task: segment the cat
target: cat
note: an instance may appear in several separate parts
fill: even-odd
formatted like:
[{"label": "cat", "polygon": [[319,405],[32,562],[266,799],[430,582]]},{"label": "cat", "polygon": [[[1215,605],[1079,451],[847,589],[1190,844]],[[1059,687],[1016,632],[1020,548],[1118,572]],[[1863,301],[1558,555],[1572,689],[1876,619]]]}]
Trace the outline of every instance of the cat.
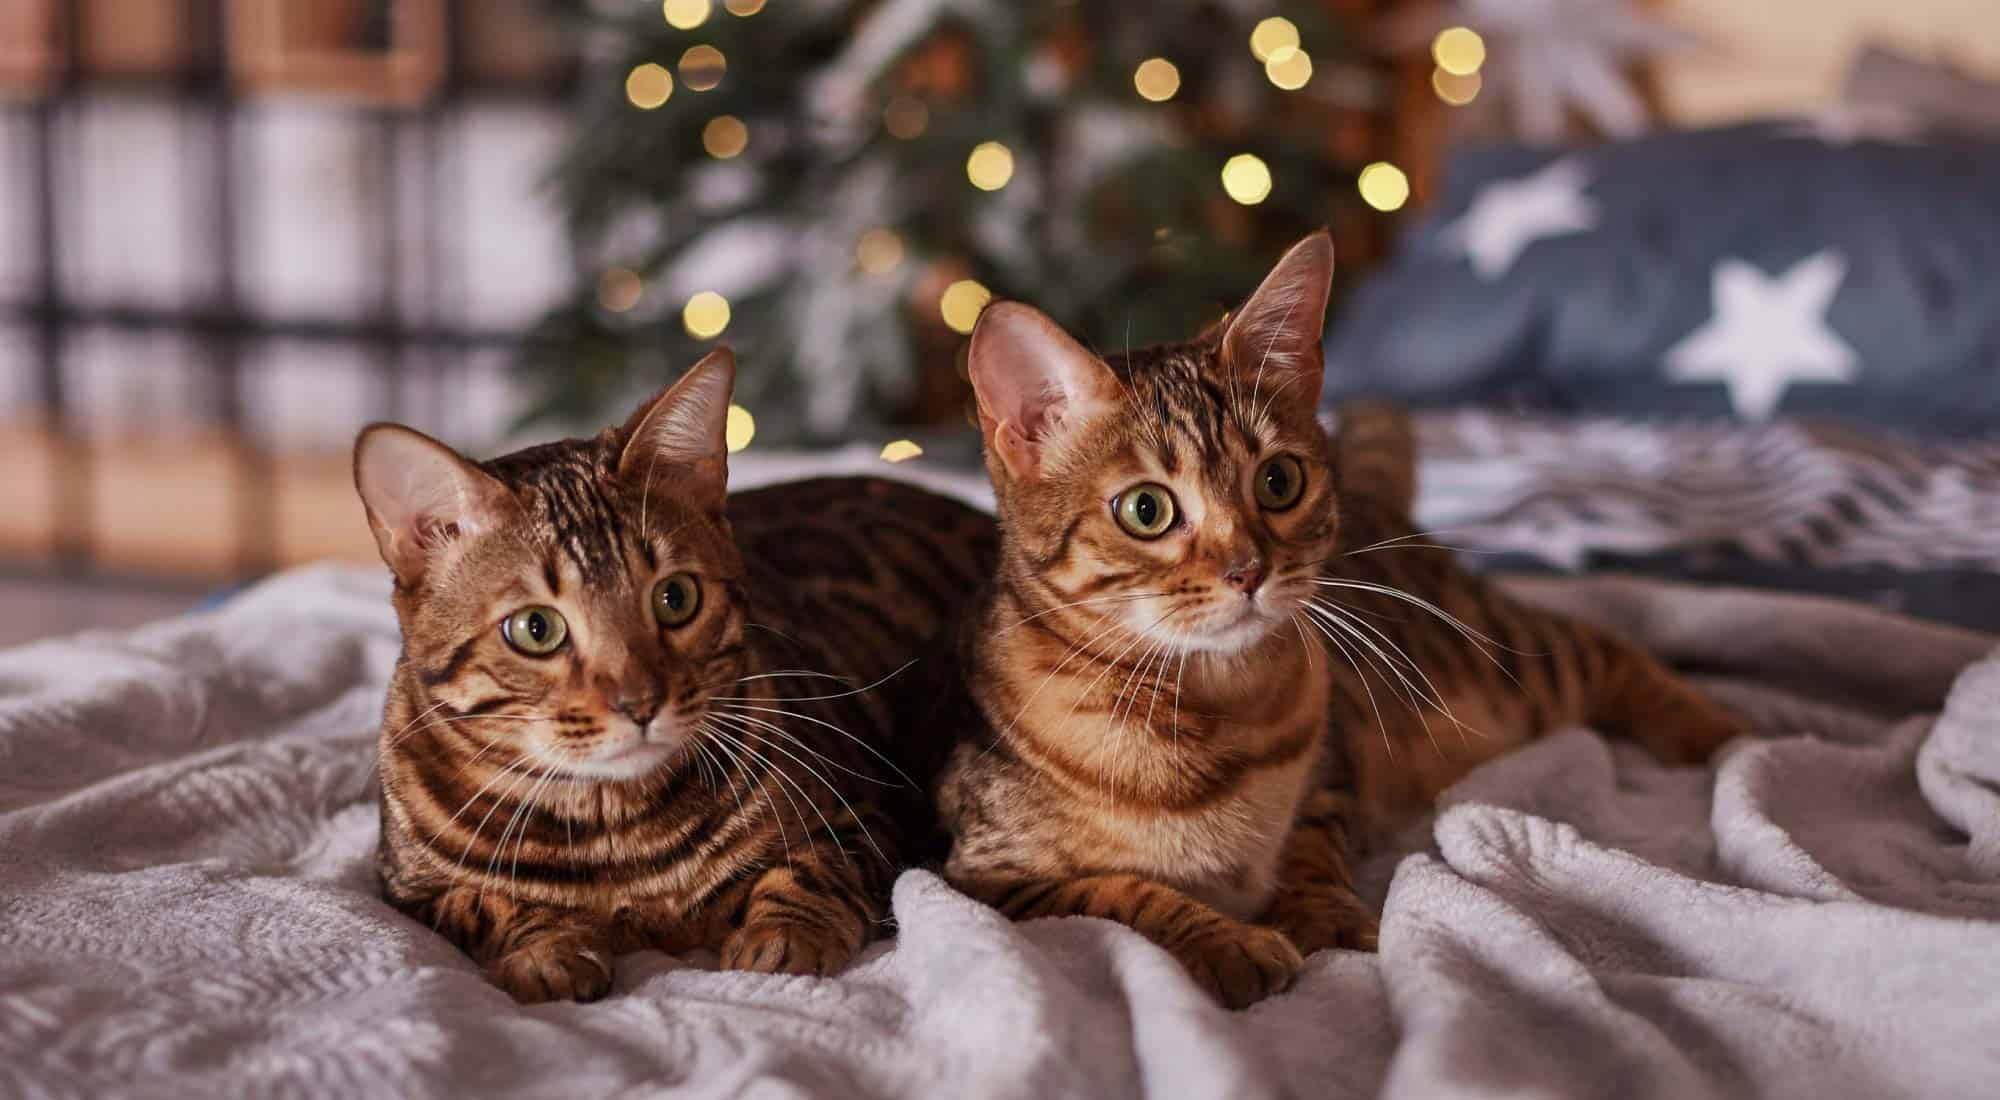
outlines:
[{"label": "cat", "polygon": [[1294,245],[1241,308],[1192,341],[1098,358],[1029,306],[1001,301],[985,310],[970,340],[969,366],[1002,535],[999,566],[965,625],[960,662],[967,711],[950,720],[972,726],[937,783],[938,810],[953,839],[944,874],[961,889],[1016,918],[1077,913],[1118,919],[1159,943],[1228,1006],[1243,1006],[1287,985],[1309,951],[1329,947],[1374,948],[1377,918],[1352,888],[1349,861],[1358,840],[1410,818],[1474,765],[1538,735],[1581,720],[1633,737],[1670,761],[1699,761],[1738,731],[1733,719],[1634,646],[1600,631],[1519,604],[1463,569],[1411,524],[1415,455],[1408,421],[1390,405],[1350,405],[1337,440],[1316,419],[1323,367],[1320,340],[1333,266],[1332,242],[1323,232]]},{"label": "cat", "polygon": [[615,954],[642,947],[717,950],[723,968],[826,975],[845,966],[882,924],[887,881],[929,822],[918,777],[935,771],[937,753],[896,741],[876,683],[891,676],[952,618],[991,569],[994,538],[990,516],[910,485],[873,479],[821,479],[726,496],[725,422],[735,371],[730,353],[715,351],[616,429],[475,463],[407,427],[375,425],[356,440],[355,480],[382,557],[392,571],[403,646],[389,689],[382,735],[379,876],[389,902],[454,941],[520,1002],[597,999],[611,988]]}]

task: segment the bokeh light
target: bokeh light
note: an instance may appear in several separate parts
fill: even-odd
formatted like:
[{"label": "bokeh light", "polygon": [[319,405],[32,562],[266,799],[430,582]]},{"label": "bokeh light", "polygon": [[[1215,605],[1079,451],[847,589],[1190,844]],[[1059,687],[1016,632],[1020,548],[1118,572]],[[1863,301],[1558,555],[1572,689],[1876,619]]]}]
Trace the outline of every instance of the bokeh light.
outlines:
[{"label": "bokeh light", "polygon": [[1402,207],[1409,198],[1410,188],[1408,178],[1402,170],[1386,162],[1375,162],[1364,168],[1358,176],[1358,188],[1362,197],[1370,206],[1385,212],[1394,211]]},{"label": "bokeh light", "polygon": [[1433,40],[1432,53],[1438,67],[1452,76],[1467,76],[1478,72],[1486,57],[1486,46],[1480,35],[1468,28],[1460,26],[1444,29]]},{"label": "bokeh light", "polygon": [[730,305],[722,295],[712,291],[701,291],[692,296],[685,305],[683,312],[683,322],[687,332],[698,339],[711,339],[721,334],[730,322]]},{"label": "bokeh light", "polygon": [[740,17],[746,17],[754,15],[763,9],[766,0],[725,0],[725,8],[730,14]]},{"label": "bokeh light", "polygon": [[719,85],[726,70],[726,58],[719,50],[712,46],[704,44],[692,47],[685,51],[679,61],[680,80],[692,91],[703,92],[711,90]]},{"label": "bokeh light", "polygon": [[1451,106],[1463,106],[1473,102],[1482,88],[1483,80],[1480,74],[1476,72],[1464,76],[1451,74],[1440,67],[1433,71],[1432,82],[1434,90],[1440,99]]},{"label": "bokeh light", "polygon": [[1266,62],[1265,71],[1268,79],[1278,88],[1289,91],[1301,89],[1312,79],[1313,67],[1310,56],[1303,49],[1293,48],[1282,52]]},{"label": "bokeh light", "polygon": [[663,105],[673,93],[673,79],[667,69],[657,63],[647,62],[634,67],[628,75],[626,83],[626,96],[632,105],[641,109],[651,110]]},{"label": "bokeh light", "polygon": [[1178,69],[1173,63],[1162,57],[1153,57],[1144,61],[1137,67],[1134,77],[1135,88],[1140,96],[1151,102],[1163,102],[1173,97],[1179,89],[1181,81]]},{"label": "bokeh light", "polygon": [[856,246],[856,262],[859,270],[871,275],[887,274],[899,266],[904,256],[904,246],[900,237],[892,230],[878,227],[861,234]]},{"label": "bokeh light", "polygon": [[667,23],[676,29],[685,30],[693,29],[704,23],[711,13],[711,0],[663,0],[663,14]]},{"label": "bokeh light", "polygon": [[734,453],[743,450],[751,443],[755,435],[755,420],[752,414],[742,406],[733,404],[727,410],[725,426],[725,440],[728,453]]},{"label": "bokeh light", "polygon": [[967,279],[954,282],[947,287],[940,299],[940,312],[946,324],[960,334],[971,334],[980,314],[992,298],[991,292],[977,281]]},{"label": "bokeh light", "polygon": [[1298,49],[1301,41],[1297,26],[1287,19],[1274,16],[1262,20],[1256,25],[1250,38],[1250,48],[1257,61],[1267,63],[1287,51]]},{"label": "bokeh light", "polygon": [[1014,160],[1010,148],[998,142],[988,141],[975,147],[968,158],[966,168],[968,177],[975,187],[987,191],[996,191],[1006,186],[1014,173]]},{"label": "bokeh light", "polygon": [[1222,169],[1221,177],[1224,189],[1230,198],[1243,205],[1254,205],[1262,202],[1271,193],[1273,182],[1268,167],[1260,157],[1246,153],[1231,157]]},{"label": "bokeh light", "polygon": [[598,290],[598,301],[605,310],[614,313],[624,313],[635,307],[643,292],[643,280],[634,272],[624,267],[613,267],[605,271],[600,278]]},{"label": "bokeh light", "polygon": [[891,463],[898,463],[921,456],[924,452],[921,447],[913,441],[905,439],[888,442],[879,454],[882,459]]},{"label": "bokeh light", "polygon": [[749,136],[747,126],[734,115],[721,115],[710,120],[704,127],[702,135],[703,147],[709,155],[718,159],[731,159],[742,153],[747,146]]}]

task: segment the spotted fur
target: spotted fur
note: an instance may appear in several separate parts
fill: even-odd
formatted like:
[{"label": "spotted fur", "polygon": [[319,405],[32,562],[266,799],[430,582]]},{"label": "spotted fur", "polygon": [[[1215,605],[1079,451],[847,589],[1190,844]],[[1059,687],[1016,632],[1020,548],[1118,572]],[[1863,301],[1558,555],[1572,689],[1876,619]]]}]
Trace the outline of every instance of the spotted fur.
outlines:
[{"label": "spotted fur", "polygon": [[[1736,730],[1729,718],[1626,642],[1509,601],[1410,526],[1415,461],[1407,421],[1387,405],[1350,406],[1335,440],[1318,424],[1319,339],[1333,257],[1323,235],[1297,245],[1239,312],[1195,341],[1097,358],[1023,305],[993,305],[972,337],[971,364],[1003,534],[998,568],[961,641],[970,729],[939,783],[940,814],[955,836],[946,874],[1013,917],[1084,913],[1123,921],[1167,948],[1228,1004],[1243,1005],[1287,984],[1305,951],[1334,946],[1373,948],[1376,919],[1352,890],[1349,860],[1361,833],[1407,819],[1474,764],[1558,726],[1585,719],[1628,733],[1671,760],[1699,759]],[[1119,523],[1121,499],[1145,483],[1169,489],[1181,519],[1158,536],[1139,537]],[[1282,455],[1304,472],[1302,494],[1278,508],[1259,495],[1257,480]]]},{"label": "spotted fur", "polygon": [[[883,925],[888,878],[928,827],[917,779],[935,767],[935,751],[893,739],[884,692],[856,690],[891,678],[966,600],[992,563],[992,522],[979,512],[905,484],[871,479],[814,480],[721,497],[721,411],[726,408],[728,361],[707,361],[622,428],[473,465],[402,429],[374,429],[358,446],[357,479],[398,582],[394,598],[405,642],[390,688],[381,742],[382,820],[379,871],[389,901],[458,944],[519,1000],[593,999],[610,989],[616,954],[641,947],[718,950],[724,967],[811,975],[838,971]],[[514,651],[498,625],[523,606],[556,607],[570,626],[564,648],[540,658]],[[680,572],[698,577],[703,600],[691,622],[670,627],[655,618],[648,597],[657,581]],[[646,438],[666,413],[676,418],[659,440]],[[442,480],[449,492],[422,493],[423,476]]]}]

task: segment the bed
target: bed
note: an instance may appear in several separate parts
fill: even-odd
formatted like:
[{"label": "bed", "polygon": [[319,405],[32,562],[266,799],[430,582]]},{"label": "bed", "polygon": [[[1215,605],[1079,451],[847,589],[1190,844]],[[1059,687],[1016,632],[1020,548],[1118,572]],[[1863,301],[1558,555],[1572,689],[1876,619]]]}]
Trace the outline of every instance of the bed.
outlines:
[{"label": "bed", "polygon": [[[319,566],[278,576],[214,610],[136,630],[41,642],[0,656],[0,1095],[119,1095],[1412,1096],[1486,1095],[1981,1095],[2000,1067],[2000,660],[1994,636],[1819,597],[1608,576],[1511,579],[1522,595],[1610,623],[1698,673],[1758,731],[1707,769],[1667,769],[1586,729],[1569,730],[1479,770],[1442,798],[1438,815],[1367,866],[1368,890],[1385,906],[1381,954],[1325,953],[1313,958],[1294,989],[1237,1015],[1218,1009],[1163,954],[1123,927],[1080,917],[1013,926],[917,869],[896,885],[897,938],[831,981],[718,973],[707,955],[622,959],[615,993],[598,1005],[515,1006],[449,944],[381,903],[374,885],[373,740],[398,637],[378,571]],[[1547,447],[1631,447],[1614,422],[1585,431],[1484,413],[1426,417],[1425,516],[1457,524],[1456,544],[1552,563],[1598,552],[1591,524],[1552,522],[1549,500],[1575,515],[1617,515],[1615,478],[1579,495]],[[738,462],[739,484],[880,463],[858,452]],[[916,462],[900,472],[977,502],[986,496],[975,474]],[[1665,522],[1646,545],[1611,551],[1657,551],[1677,539]]]}]

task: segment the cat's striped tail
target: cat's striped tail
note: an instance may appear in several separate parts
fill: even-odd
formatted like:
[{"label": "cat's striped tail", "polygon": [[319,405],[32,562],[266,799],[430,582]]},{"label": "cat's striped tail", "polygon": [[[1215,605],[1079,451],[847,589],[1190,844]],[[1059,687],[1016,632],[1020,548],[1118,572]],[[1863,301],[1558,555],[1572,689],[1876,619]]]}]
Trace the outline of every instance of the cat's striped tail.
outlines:
[{"label": "cat's striped tail", "polygon": [[1393,402],[1375,399],[1358,399],[1338,404],[1334,441],[1336,473],[1343,492],[1367,494],[1390,508],[1397,516],[1410,517],[1416,492],[1416,444],[1414,428],[1406,409]]}]

